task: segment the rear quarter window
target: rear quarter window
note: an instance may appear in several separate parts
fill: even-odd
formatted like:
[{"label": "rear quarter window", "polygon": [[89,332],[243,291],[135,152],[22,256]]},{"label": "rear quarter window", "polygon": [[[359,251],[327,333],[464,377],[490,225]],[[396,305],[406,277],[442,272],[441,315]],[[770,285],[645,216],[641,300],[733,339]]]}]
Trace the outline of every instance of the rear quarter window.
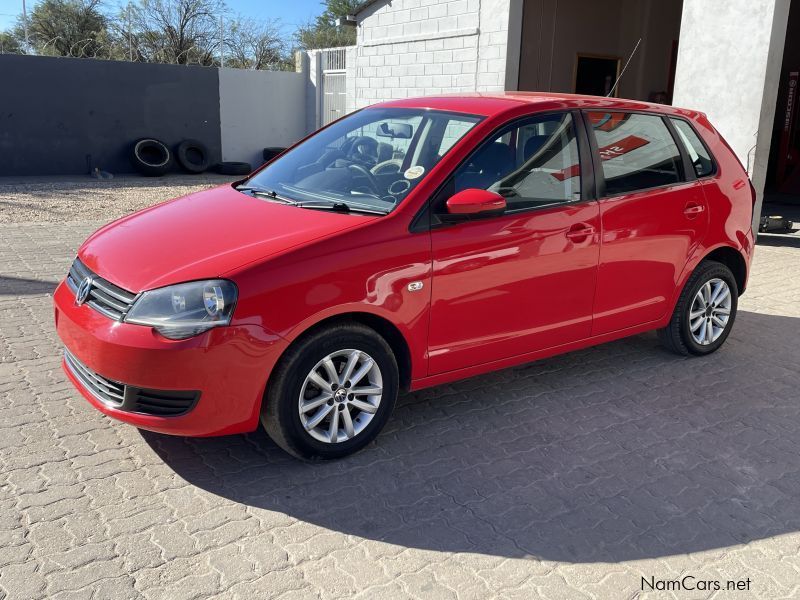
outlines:
[{"label": "rear quarter window", "polygon": [[709,152],[691,125],[687,122],[681,119],[670,118],[689,156],[696,174],[698,178],[710,175],[714,172],[714,163]]}]

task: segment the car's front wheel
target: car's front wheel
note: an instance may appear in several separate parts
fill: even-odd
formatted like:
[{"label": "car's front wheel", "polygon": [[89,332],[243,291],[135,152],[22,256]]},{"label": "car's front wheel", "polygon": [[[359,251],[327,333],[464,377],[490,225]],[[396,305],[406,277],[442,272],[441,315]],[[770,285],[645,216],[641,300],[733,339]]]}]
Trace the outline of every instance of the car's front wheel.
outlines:
[{"label": "car's front wheel", "polygon": [[720,348],[730,334],[736,315],[738,303],[738,289],[735,278],[730,270],[726,265],[713,261],[704,261],[695,270],[687,282],[678,301],[668,326],[658,331],[659,337],[663,345],[674,352],[685,355],[706,355]]},{"label": "car's front wheel", "polygon": [[303,338],[290,348],[277,366],[270,380],[261,413],[261,421],[269,436],[282,448],[294,456],[309,459],[326,459],[339,458],[360,450],[377,436],[391,414],[398,392],[399,380],[397,363],[389,345],[377,332],[359,323],[348,323],[325,328]]}]

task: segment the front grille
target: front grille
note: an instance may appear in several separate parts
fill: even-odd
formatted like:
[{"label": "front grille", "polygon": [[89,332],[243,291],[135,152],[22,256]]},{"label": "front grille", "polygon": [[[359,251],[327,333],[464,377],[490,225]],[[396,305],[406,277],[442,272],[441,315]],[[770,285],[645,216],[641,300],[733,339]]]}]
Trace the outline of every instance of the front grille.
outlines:
[{"label": "front grille", "polygon": [[80,285],[87,277],[92,279],[89,294],[86,300],[86,304],[109,318],[121,322],[135,299],[136,295],[113,284],[98,276],[85,266],[80,259],[76,258],[71,267],[66,280],[68,286],[76,295]]},{"label": "front grille", "polygon": [[120,408],[125,400],[125,385],[121,383],[108,379],[91,370],[67,350],[65,348],[64,355],[66,364],[70,371],[83,385],[89,391],[97,398],[104,403],[115,408]]},{"label": "front grille", "polygon": [[64,352],[65,364],[69,370],[88,392],[104,404],[118,410],[129,412],[161,417],[177,416],[187,413],[194,407],[201,393],[194,391],[168,390],[156,390],[138,387],[121,383],[102,376],[90,369],[65,348]]}]

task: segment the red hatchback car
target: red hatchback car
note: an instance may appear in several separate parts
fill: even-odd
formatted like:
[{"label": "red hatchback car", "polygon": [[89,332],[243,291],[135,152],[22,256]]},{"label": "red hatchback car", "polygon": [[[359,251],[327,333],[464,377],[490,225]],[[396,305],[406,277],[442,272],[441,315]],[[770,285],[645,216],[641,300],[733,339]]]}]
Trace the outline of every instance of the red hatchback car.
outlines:
[{"label": "red hatchback car", "polygon": [[751,228],[754,194],[746,173],[725,142],[702,113],[626,100],[567,95],[511,93],[411,99],[382,103],[350,115],[313,134],[244,180],[176,199],[123,218],[100,229],[85,242],[54,298],[57,330],[65,345],[64,368],[77,389],[101,412],[141,428],[170,434],[202,436],[252,432],[260,421],[279,446],[301,458],[333,458],[350,454],[373,440],[389,418],[399,390],[416,390],[654,329],[668,348],[683,354],[704,355],[719,349],[732,329],[739,296],[746,287],[754,240]]}]

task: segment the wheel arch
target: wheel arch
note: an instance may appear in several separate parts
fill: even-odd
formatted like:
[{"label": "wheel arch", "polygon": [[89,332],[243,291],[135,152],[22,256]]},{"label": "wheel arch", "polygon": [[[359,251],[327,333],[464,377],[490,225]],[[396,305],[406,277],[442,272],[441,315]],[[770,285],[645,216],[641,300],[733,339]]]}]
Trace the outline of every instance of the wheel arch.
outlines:
[{"label": "wheel arch", "polygon": [[721,244],[710,248],[706,248],[703,252],[697,252],[687,264],[681,274],[668,310],[664,317],[668,321],[671,316],[680,297],[682,291],[692,274],[701,263],[706,260],[712,260],[726,265],[732,272],[737,285],[739,297],[743,294],[747,283],[747,263],[741,250],[731,245]]},{"label": "wheel arch", "polygon": [[410,347],[405,337],[398,327],[386,318],[369,312],[352,311],[328,316],[317,321],[298,332],[289,340],[289,345],[285,348],[278,361],[282,359],[286,352],[307,337],[322,329],[336,325],[351,323],[357,323],[372,329],[388,343],[393,352],[398,365],[400,389],[406,391],[410,388],[412,368],[412,363]]},{"label": "wheel arch", "polygon": [[712,250],[703,256],[697,264],[706,260],[712,260],[724,264],[730,269],[734,276],[738,290],[739,297],[744,293],[747,282],[747,264],[740,251],[731,246],[723,245]]}]

